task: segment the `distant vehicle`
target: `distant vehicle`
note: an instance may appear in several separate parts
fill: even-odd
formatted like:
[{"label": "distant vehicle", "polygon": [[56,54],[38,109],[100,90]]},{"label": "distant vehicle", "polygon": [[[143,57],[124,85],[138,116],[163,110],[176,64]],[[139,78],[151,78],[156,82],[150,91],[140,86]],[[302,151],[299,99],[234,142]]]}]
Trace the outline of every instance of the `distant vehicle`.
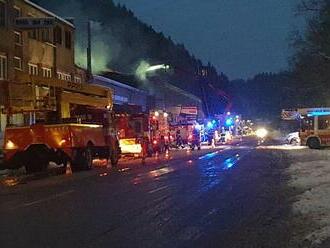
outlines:
[{"label": "distant vehicle", "polygon": [[66,168],[69,162],[74,169],[81,169],[88,170],[92,168],[93,160],[95,158],[109,159],[113,166],[117,165],[121,153],[116,134],[105,125],[72,123],[64,124],[39,124],[21,127],[7,127],[5,133],[5,167],[9,169],[16,169],[25,166],[27,173],[32,173],[46,170],[49,162],[54,162]]},{"label": "distant vehicle", "polygon": [[[37,91],[34,91],[31,96],[34,102],[38,102],[42,106],[54,106],[47,109],[35,105],[32,113],[39,116],[37,120],[30,117],[32,124],[28,121],[21,126],[16,126],[9,123],[5,129],[4,142],[4,168],[11,169],[26,168],[27,173],[33,173],[47,170],[49,163],[53,162],[66,168],[72,166],[73,169],[83,169],[88,170],[92,168],[94,159],[108,159],[114,167],[116,166],[120,157],[121,153],[112,111],[113,101],[113,90],[99,86],[86,84],[86,86],[74,90],[64,82],[60,81],[58,83],[61,94],[55,96],[50,99],[48,96],[41,98],[37,95]],[[12,109],[11,115],[22,111],[19,109]],[[25,111],[31,110],[29,105],[24,105]],[[25,98],[21,98],[23,103],[29,102]]]},{"label": "distant vehicle", "polygon": [[293,145],[299,145],[300,143],[300,141],[299,132],[291,132],[293,133],[289,133],[285,138],[285,142],[288,144]]}]

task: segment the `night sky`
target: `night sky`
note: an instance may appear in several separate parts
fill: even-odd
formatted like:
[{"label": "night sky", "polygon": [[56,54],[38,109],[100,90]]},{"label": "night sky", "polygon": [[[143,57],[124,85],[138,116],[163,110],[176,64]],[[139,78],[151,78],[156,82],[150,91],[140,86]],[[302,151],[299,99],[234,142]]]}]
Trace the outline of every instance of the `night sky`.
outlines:
[{"label": "night sky", "polygon": [[160,0],[156,1],[150,0],[114,0],[115,2],[124,4],[133,11],[138,18],[154,27],[156,31],[161,31],[166,35],[171,36],[174,41],[182,43],[194,54],[205,62],[209,61],[215,65],[219,71],[226,73],[231,79],[252,77],[255,73],[264,72],[275,72],[287,68],[287,59],[290,54],[289,41],[290,33],[301,26],[294,15],[294,11],[298,0]]}]

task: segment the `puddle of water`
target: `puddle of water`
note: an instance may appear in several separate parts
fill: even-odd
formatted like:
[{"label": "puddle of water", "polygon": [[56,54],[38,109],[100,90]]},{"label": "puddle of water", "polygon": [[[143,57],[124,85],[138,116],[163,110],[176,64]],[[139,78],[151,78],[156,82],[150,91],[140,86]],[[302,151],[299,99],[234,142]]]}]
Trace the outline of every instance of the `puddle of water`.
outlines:
[{"label": "puddle of water", "polygon": [[210,153],[209,153],[203,156],[199,157],[199,160],[203,160],[207,159],[208,160],[214,158],[218,153],[219,155],[219,151],[214,152]]}]

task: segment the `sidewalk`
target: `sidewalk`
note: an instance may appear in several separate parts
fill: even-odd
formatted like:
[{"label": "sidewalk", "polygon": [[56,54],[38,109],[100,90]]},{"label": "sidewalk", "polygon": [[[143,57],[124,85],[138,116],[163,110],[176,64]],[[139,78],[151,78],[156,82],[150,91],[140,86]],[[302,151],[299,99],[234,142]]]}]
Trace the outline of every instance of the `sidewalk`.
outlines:
[{"label": "sidewalk", "polygon": [[290,178],[289,185],[295,193],[295,196],[292,200],[292,209],[294,217],[299,221],[301,225],[297,231],[300,235],[304,235],[300,239],[307,241],[312,245],[307,247],[330,247],[330,174],[330,150],[318,150],[302,149],[304,150],[285,151],[292,165],[285,171]]}]

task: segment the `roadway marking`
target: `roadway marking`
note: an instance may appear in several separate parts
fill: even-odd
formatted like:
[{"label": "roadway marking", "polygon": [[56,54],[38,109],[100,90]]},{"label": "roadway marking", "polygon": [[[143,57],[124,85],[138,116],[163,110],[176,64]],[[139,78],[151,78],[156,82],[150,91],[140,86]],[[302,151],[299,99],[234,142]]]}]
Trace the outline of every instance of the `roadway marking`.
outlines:
[{"label": "roadway marking", "polygon": [[147,193],[152,194],[158,192],[165,189],[169,188],[169,186],[164,186],[150,191]]},{"label": "roadway marking", "polygon": [[41,199],[31,202],[23,204],[23,206],[27,207],[39,204],[45,202],[61,197],[63,197],[63,196],[71,194],[75,192],[74,190],[70,190],[68,191],[67,191],[53,195],[46,198]]}]

